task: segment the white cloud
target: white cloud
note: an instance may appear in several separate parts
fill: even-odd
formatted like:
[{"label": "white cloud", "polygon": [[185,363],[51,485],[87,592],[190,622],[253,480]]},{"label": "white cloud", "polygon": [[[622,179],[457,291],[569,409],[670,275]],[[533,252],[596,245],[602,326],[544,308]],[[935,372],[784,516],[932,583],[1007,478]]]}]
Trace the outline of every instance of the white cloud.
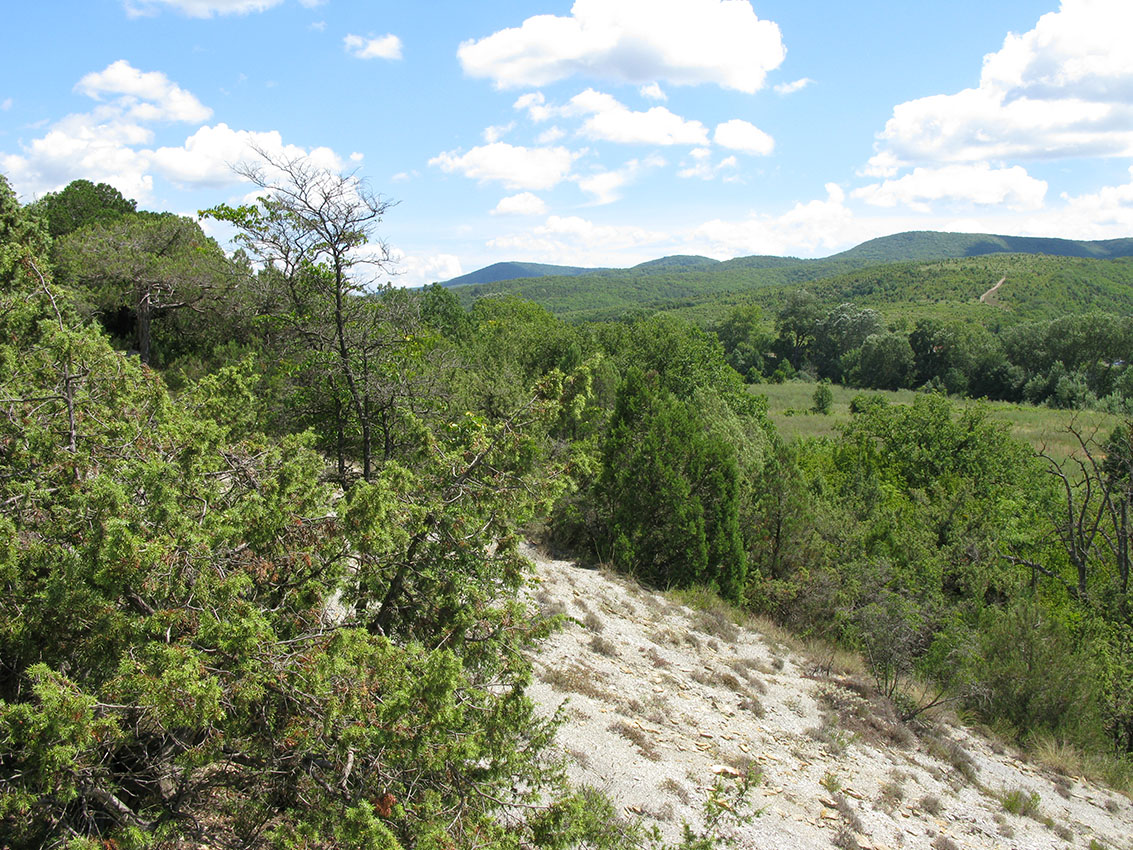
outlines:
[{"label": "white cloud", "polygon": [[1129,170],[1131,181],[1119,186],[1101,188],[1098,192],[1074,197],[1063,195],[1067,207],[1058,216],[1060,228],[1057,232],[1071,238],[1090,239],[1101,239],[1128,236],[1133,230],[1133,166]]},{"label": "white cloud", "polygon": [[360,162],[364,159],[365,155],[360,152],[352,152],[349,156],[350,161],[356,163]]},{"label": "white cloud", "polygon": [[9,111],[14,104],[14,99],[10,97],[0,102],[0,111]]},{"label": "white cloud", "polygon": [[980,205],[1003,205],[1016,210],[1032,210],[1041,208],[1047,191],[1047,182],[1032,177],[1020,166],[994,169],[985,163],[970,165],[951,165],[938,168],[918,168],[898,179],[892,179],[857,189],[851,194],[871,205],[889,207],[904,205],[916,211],[927,212],[931,210],[928,201],[964,201]]},{"label": "white cloud", "polygon": [[551,145],[565,137],[566,133],[560,128],[556,126],[552,126],[537,136],[537,142],[541,145]]},{"label": "white cloud", "polygon": [[535,122],[542,122],[553,116],[553,111],[545,106],[546,102],[545,96],[540,92],[533,92],[524,94],[517,98],[513,105],[514,109],[527,111],[529,118]]},{"label": "white cloud", "polygon": [[697,148],[689,152],[689,158],[682,162],[676,176],[682,178],[697,178],[703,180],[713,180],[723,171],[734,169],[738,164],[735,156],[726,157],[718,163],[713,163],[711,150],[707,148]]},{"label": "white cloud", "polygon": [[298,146],[284,144],[278,131],[258,132],[232,129],[222,123],[212,127],[201,127],[179,147],[163,147],[148,153],[153,168],[166,178],[177,183],[201,186],[223,186],[236,181],[231,166],[242,163],[253,162],[258,158],[255,148],[262,150],[274,158],[309,157],[313,164],[335,171],[342,170],[344,163],[333,151],[324,147],[307,150]]},{"label": "white cloud", "polygon": [[309,151],[283,142],[278,132],[253,132],[231,129],[225,124],[199,127],[182,145],[153,148],[155,135],[149,124],[177,121],[198,123],[211,115],[211,110],[159,72],[143,72],[120,60],[102,71],[84,75],[75,88],[100,102],[89,112],[72,114],[52,124],[43,135],[23,145],[19,153],[0,155],[0,166],[23,194],[34,195],[59,189],[78,177],[111,184],[128,197],[144,202],[153,192],[155,174],[179,184],[197,186],[221,186],[237,182],[230,165],[255,158],[254,146],[280,157],[309,156],[320,165],[340,171],[344,162],[332,151],[324,147]]},{"label": "white cloud", "polygon": [[153,178],[148,173],[149,159],[131,146],[150,141],[151,136],[144,128],[122,122],[114,117],[104,120],[94,113],[69,117],[54,125],[45,135],[24,146],[22,154],[10,154],[0,157],[0,170],[8,175],[21,194],[32,195],[58,190],[74,179],[82,178],[111,184],[127,197],[139,200],[148,199],[153,187]]},{"label": "white cloud", "polygon": [[845,194],[837,184],[827,183],[827,198],[796,205],[781,216],[754,215],[743,221],[712,220],[701,225],[693,231],[693,239],[702,246],[701,252],[711,256],[730,257],[758,254],[806,256],[824,255],[879,234],[874,223],[856,221],[851,210],[845,206]]},{"label": "white cloud", "polygon": [[353,34],[349,34],[343,39],[344,47],[353,57],[361,59],[369,59],[378,58],[390,60],[398,60],[402,58],[402,43],[398,36],[391,34],[369,39]]},{"label": "white cloud", "polygon": [[309,25],[309,29],[314,31],[321,32],[325,31],[327,25],[325,20],[321,20],[319,21],[313,22]]},{"label": "white cloud", "polygon": [[530,148],[496,142],[473,148],[466,153],[444,152],[429,160],[429,164],[440,168],[447,173],[458,173],[481,182],[498,181],[510,189],[543,190],[549,189],[566,179],[578,154],[563,147],[546,147]]},{"label": "white cloud", "polygon": [[629,265],[657,257],[670,238],[669,234],[634,226],[600,224],[575,216],[551,216],[542,224],[528,231],[499,236],[488,241],[487,246],[512,257],[519,256],[552,263],[592,266],[610,266]]},{"label": "white cloud", "polygon": [[645,170],[661,167],[666,164],[663,158],[656,156],[650,156],[643,161],[636,159],[630,160],[621,169],[601,171],[585,176],[577,177],[577,183],[582,191],[592,196],[593,203],[600,205],[609,204],[621,198],[623,188],[637,178],[639,174]]},{"label": "white cloud", "polygon": [[755,155],[766,156],[773,152],[775,143],[771,136],[748,122],[738,119],[733,119],[717,125],[714,135],[714,141],[723,147]]},{"label": "white cloud", "polygon": [[578,74],[641,84],[663,80],[679,85],[712,84],[749,93],[762,89],[767,71],[779,66],[786,55],[778,25],[758,18],[747,0],[575,0],[569,17],[538,15],[528,18],[519,27],[504,29],[482,39],[462,43],[457,53],[466,74],[492,79],[499,88],[543,85]]},{"label": "white cloud", "polygon": [[786,96],[802,90],[814,82],[811,78],[806,77],[787,83],[778,84],[774,87],[774,91],[781,96]]},{"label": "white cloud", "polygon": [[124,5],[128,15],[133,17],[156,14],[163,9],[173,9],[191,17],[208,18],[214,15],[241,14],[264,11],[280,4],[283,0],[125,0]]},{"label": "white cloud", "polygon": [[587,115],[578,133],[592,139],[631,144],[670,145],[702,145],[708,142],[708,129],[698,121],[689,121],[660,106],[653,107],[644,112],[632,111],[608,94],[590,88],[574,97],[559,112],[564,115]]},{"label": "white cloud", "polygon": [[447,254],[424,255],[408,254],[395,248],[391,252],[393,262],[396,266],[396,276],[383,277],[381,282],[389,282],[402,287],[419,287],[435,282],[447,281],[464,273],[458,256]]},{"label": "white cloud", "polygon": [[666,101],[668,97],[658,83],[654,82],[647,85],[642,86],[639,91],[642,96],[648,99],[662,101]]},{"label": "white cloud", "polygon": [[117,106],[132,119],[144,121],[166,121],[199,122],[207,120],[213,111],[205,106],[192,94],[173,83],[160,71],[143,72],[133,67],[125,60],[117,60],[101,71],[86,74],[74,88],[99,102],[107,95],[115,97]]},{"label": "white cloud", "polygon": [[510,122],[505,125],[495,125],[485,128],[482,135],[485,141],[491,143],[499,141],[505,135],[515,128],[515,122]]},{"label": "white cloud", "polygon": [[510,215],[521,216],[544,215],[547,210],[547,205],[541,198],[530,192],[525,192],[503,198],[491,212],[492,215]]},{"label": "white cloud", "polygon": [[881,152],[907,164],[934,162],[971,162],[1016,158],[1048,158],[1088,156],[1133,156],[1133,52],[1128,49],[1129,33],[1133,31],[1133,5],[1126,0],[1063,0],[1060,10],[1042,16],[1033,29],[1021,35],[1008,34],[1000,51],[985,56],[979,86],[953,94],[932,96],[898,104],[880,136]]}]

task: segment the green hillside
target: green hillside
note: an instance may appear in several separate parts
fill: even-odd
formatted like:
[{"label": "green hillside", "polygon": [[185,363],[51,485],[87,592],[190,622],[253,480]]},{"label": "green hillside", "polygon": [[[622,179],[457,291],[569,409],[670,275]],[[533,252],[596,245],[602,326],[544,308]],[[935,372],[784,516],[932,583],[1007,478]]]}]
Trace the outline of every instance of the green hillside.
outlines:
[{"label": "green hillside", "polygon": [[998,253],[1046,254],[1059,256],[1108,259],[1133,255],[1133,238],[1096,241],[1080,241],[1057,238],[1045,238],[925,231],[911,231],[874,239],[834,256],[845,259],[864,259],[873,262],[889,262],[970,257]]},{"label": "green hillside", "polygon": [[500,262],[447,281],[443,285],[449,287],[517,279],[550,276],[572,276],[593,273],[601,269],[522,262]]},{"label": "green hillside", "polygon": [[[1006,318],[1049,318],[1067,310],[1095,309],[1125,311],[1133,307],[1130,285],[1133,280],[1133,238],[1090,242],[981,234],[908,232],[873,240],[823,260],[752,255],[721,262],[698,256],[669,256],[627,269],[590,270],[525,263],[502,263],[449,282],[466,306],[483,296],[513,294],[534,301],[559,316],[573,320],[613,319],[633,310],[678,310],[711,317],[723,306],[753,300],[774,308],[789,290],[807,285],[823,300],[849,300],[874,305],[886,312],[950,312],[958,317],[984,317],[993,306]],[[988,304],[980,304],[979,297],[1003,278],[1007,279]]]}]

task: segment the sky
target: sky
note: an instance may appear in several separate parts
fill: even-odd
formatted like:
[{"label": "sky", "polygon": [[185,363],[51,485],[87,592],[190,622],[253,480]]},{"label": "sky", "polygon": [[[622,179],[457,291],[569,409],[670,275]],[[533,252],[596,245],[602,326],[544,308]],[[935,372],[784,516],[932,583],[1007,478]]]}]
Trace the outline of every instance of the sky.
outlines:
[{"label": "sky", "polygon": [[[504,261],[623,267],[668,255],[822,257],[875,237],[908,230],[941,230],[1090,239],[1133,237],[1133,2],[1122,0],[925,0],[919,3],[861,0],[405,0],[9,0],[0,66],[0,169],[25,203],[80,178],[112,184],[142,208],[184,214],[253,197],[232,166],[255,161],[255,148],[361,177],[394,204],[377,230],[394,254],[389,280],[415,287]],[[206,220],[206,231],[227,243],[225,226]]]}]

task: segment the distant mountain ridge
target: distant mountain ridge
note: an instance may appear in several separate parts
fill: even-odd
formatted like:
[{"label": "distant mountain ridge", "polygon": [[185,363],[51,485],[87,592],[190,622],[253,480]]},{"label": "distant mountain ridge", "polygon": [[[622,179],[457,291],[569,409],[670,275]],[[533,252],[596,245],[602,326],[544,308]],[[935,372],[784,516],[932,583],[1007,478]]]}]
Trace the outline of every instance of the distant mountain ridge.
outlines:
[{"label": "distant mountain ridge", "polygon": [[508,280],[554,276],[566,277],[605,271],[605,268],[592,268],[512,261],[497,263],[441,283],[446,287],[490,283]]},{"label": "distant mountain ridge", "polygon": [[866,241],[850,249],[819,260],[806,260],[790,257],[762,256],[739,257],[723,261],[695,255],[672,255],[641,263],[628,269],[575,267],[525,262],[500,262],[444,282],[445,287],[492,283],[540,277],[575,277],[606,272],[663,273],[749,269],[771,269],[819,264],[828,261],[847,261],[839,264],[857,266],[900,262],[954,259],[998,253],[1036,254],[1097,259],[1111,259],[1133,256],[1133,237],[1092,241],[1054,238],[928,231],[908,231]]},{"label": "distant mountain ridge", "polygon": [[833,255],[827,259],[860,259],[879,262],[925,261],[980,256],[995,253],[1044,254],[1059,256],[1100,259],[1110,259],[1133,256],[1133,238],[1087,241],[1056,238],[957,233],[929,231],[909,231],[867,241],[846,251]]}]

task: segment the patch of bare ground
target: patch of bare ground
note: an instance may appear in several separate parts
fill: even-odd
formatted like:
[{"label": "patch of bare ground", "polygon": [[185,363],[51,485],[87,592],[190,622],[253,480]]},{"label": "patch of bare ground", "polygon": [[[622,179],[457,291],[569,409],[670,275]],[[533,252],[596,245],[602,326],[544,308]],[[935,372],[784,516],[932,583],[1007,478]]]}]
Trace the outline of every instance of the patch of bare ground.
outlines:
[{"label": "patch of bare ground", "polygon": [[1021,760],[1009,749],[941,714],[904,724],[889,703],[877,697],[859,660],[816,645],[808,646],[764,621],[739,624],[725,611],[686,597],[696,608],[640,587],[629,579],[528,553],[537,567],[532,598],[542,610],[566,615],[566,626],[546,641],[534,657],[536,679],[528,692],[548,715],[567,703],[557,741],[573,780],[605,790],[624,811],[655,825],[668,840],[679,840],[682,821],[699,828],[703,802],[716,779],[750,771],[763,775],[751,798],[760,815],[733,832],[739,847],[754,850],[823,850],[854,846],[866,850],[1046,850],[1098,847],[1133,850],[1133,807],[1125,797],[1081,778]]}]

